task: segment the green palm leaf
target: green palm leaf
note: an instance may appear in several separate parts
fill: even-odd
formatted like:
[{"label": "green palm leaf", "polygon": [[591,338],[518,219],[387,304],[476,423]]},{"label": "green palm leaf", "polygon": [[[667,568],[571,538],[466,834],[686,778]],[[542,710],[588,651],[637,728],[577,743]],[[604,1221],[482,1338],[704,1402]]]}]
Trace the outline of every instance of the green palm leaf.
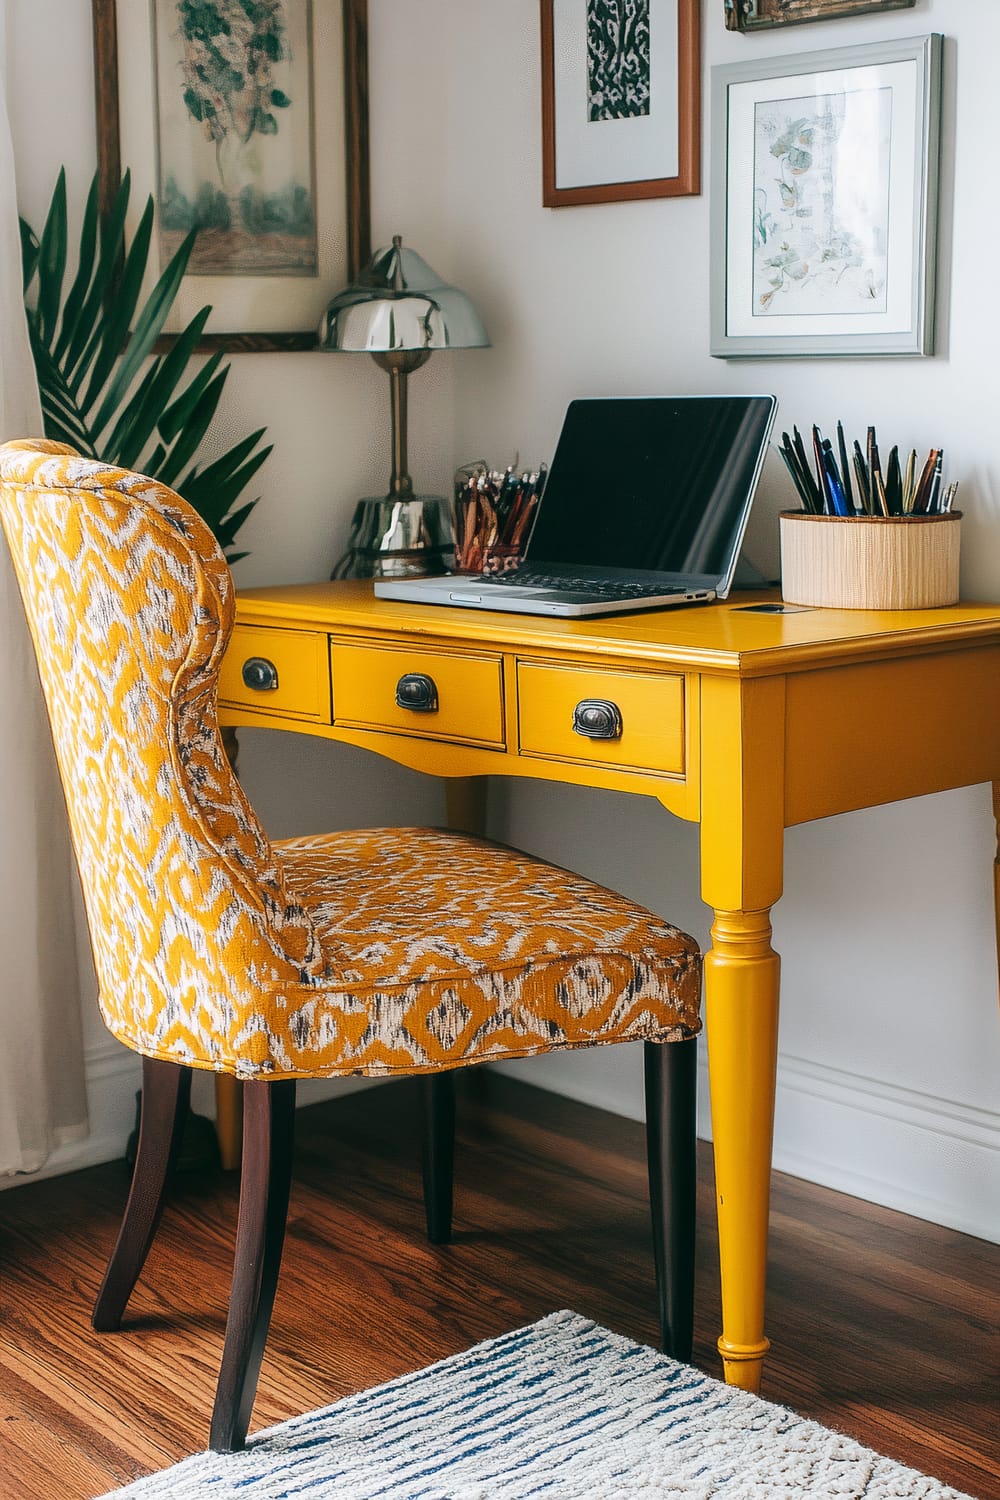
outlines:
[{"label": "green palm leaf", "polygon": [[124,409],[104,445],[117,463],[132,469],[162,419],[164,401],[168,400],[200,339],[209,313],[209,308],[202,308],[163,359],[154,361],[142,386]]},{"label": "green palm leaf", "polygon": [[180,473],[191,460],[202,441],[214,416],[229,369],[227,365],[207,385],[159,467],[157,476],[166,484],[175,485],[178,481]]},{"label": "green palm leaf", "polygon": [[38,326],[40,336],[47,346],[52,339],[58,319],[67,252],[67,208],[65,170],[61,168],[39,245],[38,266],[39,293],[37,307]]},{"label": "green palm leaf", "polygon": [[[98,263],[90,283],[84,290],[79,315],[74,326],[70,328],[64,311],[68,345],[64,355],[58,356],[68,375],[75,375],[89,345],[99,338],[102,311],[113,295],[114,285],[120,266],[125,220],[130,193],[130,173],[126,173],[109,216],[100,218],[98,228],[100,246]],[[83,365],[84,372],[89,365],[88,359]],[[91,192],[96,189],[96,177]]]},{"label": "green palm leaf", "polygon": [[191,502],[214,531],[233,516],[232,506],[271,452],[270,445],[253,454],[243,463],[243,458],[260,439],[265,429],[261,429],[200,473],[193,469],[182,482],[181,489],[185,496],[196,496]]},{"label": "green palm leaf", "polygon": [[161,357],[153,354],[187,268],[195,236],[190,234],[168,263],[151,293],[139,306],[152,240],[154,204],[150,197],[130,242],[124,236],[131,181],[126,173],[109,215],[99,213],[96,177],[91,187],[81,228],[72,283],[64,297],[69,237],[65,174],[61,170],[41,236],[20,220],[26,310],[46,435],[70,444],[80,453],[135,469],[173,486],[187,468],[180,492],[206,520],[231,560],[246,554],[231,552],[234,538],[257,502],[236,502],[272,449],[259,446],[265,429],[254,432],[199,471],[196,452],[210,431],[229,368],[216,353],[191,374],[188,370],[211,309],[203,307]]},{"label": "green palm leaf", "polygon": [[89,193],[80,237],[77,273],[64,305],[59,338],[54,347],[53,352],[56,359],[61,359],[70,345],[78,324],[87,290],[91,281],[97,244],[98,216],[98,198],[96,178]]},{"label": "green palm leaf", "polygon": [[206,363],[184,390],[163,412],[157,424],[160,436],[168,445],[186,425],[198,404],[202,399],[222,361],[222,354],[217,352]]}]

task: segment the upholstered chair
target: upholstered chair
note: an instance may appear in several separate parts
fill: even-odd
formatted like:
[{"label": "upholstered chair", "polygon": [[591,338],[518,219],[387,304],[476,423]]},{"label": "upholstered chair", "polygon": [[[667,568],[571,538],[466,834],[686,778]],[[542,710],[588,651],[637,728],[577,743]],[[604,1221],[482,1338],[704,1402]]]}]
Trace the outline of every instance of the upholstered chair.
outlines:
[{"label": "upholstered chair", "polygon": [[215,684],[235,613],[231,576],[210,530],[184,501],[158,481],[78,457],[61,444],[34,439],[0,447],[0,511],[33,637],[80,869],[105,1021],[114,1035],[144,1058],[141,1124],[131,1195],[92,1318],[96,1330],[116,1330],[153,1238],[186,1110],[192,1068],[231,1075],[244,1082],[243,1161],[232,1292],[211,1430],[211,1447],[228,1451],[244,1444],[273,1303],[289,1198],[295,1080],[338,1075],[428,1075],[430,1136],[424,1167],[429,1234],[446,1242],[451,1215],[452,1070],[472,1064],[634,1040],[645,1041],[648,1157],[660,1315],[665,1347],[682,1358],[690,1356],[693,1278],[695,1037],[700,1027],[700,955],[695,941],[627,899],[508,847],[437,828],[375,829],[269,842],[228,762],[217,726]]}]

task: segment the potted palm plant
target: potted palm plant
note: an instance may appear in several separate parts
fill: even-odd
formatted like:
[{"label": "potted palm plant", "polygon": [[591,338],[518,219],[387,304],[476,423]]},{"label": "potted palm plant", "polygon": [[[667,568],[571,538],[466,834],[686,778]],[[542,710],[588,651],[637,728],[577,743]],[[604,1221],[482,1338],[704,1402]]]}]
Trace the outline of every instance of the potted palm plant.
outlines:
[{"label": "potted palm plant", "polygon": [[237,502],[272,448],[259,446],[266,429],[257,430],[202,468],[195,457],[212,424],[230,368],[218,351],[192,372],[188,370],[212,308],[203,307],[165,352],[154,352],[190,258],[196,230],[186,236],[142,306],[138,304],[147,266],[153,226],[153,201],[151,197],[129,242],[124,232],[131,182],[127,172],[109,214],[99,213],[97,178],[91,186],[81,227],[75,273],[66,286],[69,238],[65,173],[61,170],[40,236],[21,218],[24,293],[31,345],[41,396],[45,435],[70,444],[84,455],[137,470],[175,488],[212,528],[230,563],[247,554],[233,550],[235,538],[257,501]]}]

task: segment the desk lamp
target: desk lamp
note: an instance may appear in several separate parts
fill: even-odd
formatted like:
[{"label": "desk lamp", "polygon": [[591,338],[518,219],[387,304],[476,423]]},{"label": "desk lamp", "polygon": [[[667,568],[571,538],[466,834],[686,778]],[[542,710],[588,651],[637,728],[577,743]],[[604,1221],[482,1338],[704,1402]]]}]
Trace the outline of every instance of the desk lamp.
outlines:
[{"label": "desk lamp", "polygon": [[489,346],[489,339],[475,307],[463,291],[442,281],[432,268],[397,235],[390,246],[379,249],[355,281],[336,295],[325,310],[319,330],[319,348],[333,352],[369,352],[391,378],[392,468],[388,495],[361,500],[355,513],[350,549],[335,571],[335,576],[409,575],[443,569],[442,553],[452,545],[448,502],[441,497],[415,495],[407,464],[407,383],[409,374],[421,367],[435,349]]}]

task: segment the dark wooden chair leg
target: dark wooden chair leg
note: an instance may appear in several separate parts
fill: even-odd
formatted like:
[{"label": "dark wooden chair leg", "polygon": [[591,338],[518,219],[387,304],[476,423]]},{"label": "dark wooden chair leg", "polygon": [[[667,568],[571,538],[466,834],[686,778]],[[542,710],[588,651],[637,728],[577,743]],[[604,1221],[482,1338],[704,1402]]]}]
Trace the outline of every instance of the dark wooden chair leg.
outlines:
[{"label": "dark wooden chair leg", "polygon": [[269,1082],[255,1081],[245,1083],[241,1186],[232,1287],[222,1361],[211,1426],[210,1447],[217,1452],[239,1451],[244,1447],[275,1296],[285,1232],[291,1177],[295,1098],[295,1080]]},{"label": "dark wooden chair leg", "polygon": [[450,1241],[452,1225],[455,1112],[454,1072],[426,1075],[422,1080],[423,1126],[423,1184],[428,1239],[431,1244],[445,1244]]},{"label": "dark wooden chair leg", "polygon": [[664,1352],[686,1363],[691,1361],[693,1338],[696,1204],[696,1126],[697,1042],[645,1043],[645,1088],[648,1173],[662,1348]]},{"label": "dark wooden chair leg", "polygon": [[131,1187],[119,1234],[94,1306],[91,1325],[100,1332],[118,1330],[130,1295],[143,1268],[161,1216],[167,1184],[176,1158],[188,1111],[192,1070],[167,1061],[143,1058],[142,1086],[138,1140]]}]

